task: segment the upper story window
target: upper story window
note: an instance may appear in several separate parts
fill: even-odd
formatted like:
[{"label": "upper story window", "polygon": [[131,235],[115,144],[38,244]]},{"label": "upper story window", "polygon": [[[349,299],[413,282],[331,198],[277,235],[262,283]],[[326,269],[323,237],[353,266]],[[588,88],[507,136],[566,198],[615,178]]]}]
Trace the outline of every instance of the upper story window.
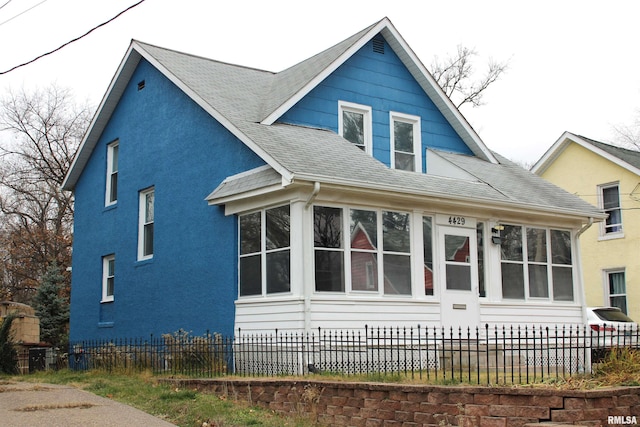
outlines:
[{"label": "upper story window", "polygon": [[290,205],[278,207],[248,214],[239,217],[240,252],[239,257],[239,296],[246,296],[290,292]]},{"label": "upper story window", "polygon": [[392,146],[391,149],[391,164],[393,168],[402,170],[422,172],[421,139],[421,134],[420,117],[394,112],[390,112],[390,127],[391,133],[390,138]]},{"label": "upper story window", "polygon": [[619,188],[619,184],[614,184],[603,185],[599,187],[600,198],[600,206],[608,216],[603,226],[603,235],[607,235],[616,233],[620,233],[623,231],[622,224],[622,217]]},{"label": "upper story window", "polygon": [[531,299],[535,298],[548,299],[551,294],[554,301],[574,301],[573,284],[573,270],[570,231],[553,230],[515,225],[504,225],[501,235],[502,296],[506,299]]},{"label": "upper story window", "polygon": [[372,111],[370,106],[367,106],[343,101],[339,101],[338,128],[339,135],[343,137],[357,146],[364,151],[370,154],[372,153]]},{"label": "upper story window", "polygon": [[139,199],[139,225],[138,248],[138,259],[141,260],[152,258],[154,251],[154,204],[155,194],[154,187],[140,192]]},{"label": "upper story window", "polygon": [[118,161],[119,143],[118,141],[114,141],[107,146],[107,171],[106,188],[105,207],[117,203],[118,179]]},{"label": "upper story window", "polygon": [[314,206],[314,231],[315,287],[317,292],[345,292],[345,290],[379,293],[383,291],[385,295],[411,295],[411,249],[410,214],[401,212],[355,209],[345,209],[336,207]]},{"label": "upper story window", "polygon": [[102,292],[102,302],[109,302],[114,300],[114,292],[115,270],[115,255],[111,255],[103,257],[103,269]]}]

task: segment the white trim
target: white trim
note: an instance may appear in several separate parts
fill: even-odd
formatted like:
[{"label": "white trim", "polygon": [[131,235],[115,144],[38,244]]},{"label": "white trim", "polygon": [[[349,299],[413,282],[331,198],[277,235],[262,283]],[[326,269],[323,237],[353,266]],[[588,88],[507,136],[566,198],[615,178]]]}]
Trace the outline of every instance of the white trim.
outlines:
[{"label": "white trim", "polygon": [[[111,295],[107,295],[108,287],[108,280],[112,278],[115,283],[115,254],[111,254],[103,257],[102,260],[102,296],[101,303],[110,302],[114,301],[115,284]],[[113,260],[113,269],[114,267],[113,275],[109,275],[109,263]]]},{"label": "white trim", "polygon": [[531,169],[532,172],[541,176],[572,142],[573,142],[617,165],[630,172],[640,176],[640,169],[609,153],[595,146],[583,138],[569,132],[564,132],[561,136],[542,156]]},{"label": "white trim", "polygon": [[[116,171],[113,170],[114,164],[114,152],[118,151],[118,156],[115,156],[117,160],[119,157],[119,140],[117,139],[107,145],[107,156],[106,175],[105,198],[105,207],[111,206],[116,204],[118,199],[117,190],[117,179],[118,167],[116,163]],[[116,173],[116,190],[115,199],[111,201],[111,195],[113,190],[112,185],[112,176]]]},{"label": "white trim", "polygon": [[372,120],[372,108],[370,106],[339,100],[338,103],[338,134],[343,137],[343,112],[350,112],[364,115],[363,116],[363,120],[364,132],[363,136],[365,152],[373,156]]},{"label": "white trim", "polygon": [[[155,220],[155,187],[151,187],[139,192],[139,207],[138,230],[138,261],[147,260],[153,258],[154,252],[153,250],[150,254],[144,254],[145,234],[145,226],[149,224],[154,224]],[[146,196],[153,193],[154,203],[154,211],[153,213],[154,217],[152,221],[147,221],[146,218],[147,211],[146,206]],[[154,234],[155,236],[155,229]]]},{"label": "white trim", "polygon": [[476,156],[495,164],[499,162],[485,145],[472,127],[447,96],[429,72],[395,28],[388,18],[384,18],[374,25],[331,64],[321,71],[302,88],[293,95],[261,122],[262,124],[271,125],[281,116],[365,45],[378,33],[382,33],[385,40],[407,68],[436,106]]},{"label": "white trim", "polygon": [[393,111],[389,111],[390,144],[390,167],[396,170],[395,161],[395,154],[397,150],[395,148],[395,122],[407,123],[413,125],[413,138],[414,172],[423,173],[422,162],[422,151],[421,128],[421,118],[417,116]]}]

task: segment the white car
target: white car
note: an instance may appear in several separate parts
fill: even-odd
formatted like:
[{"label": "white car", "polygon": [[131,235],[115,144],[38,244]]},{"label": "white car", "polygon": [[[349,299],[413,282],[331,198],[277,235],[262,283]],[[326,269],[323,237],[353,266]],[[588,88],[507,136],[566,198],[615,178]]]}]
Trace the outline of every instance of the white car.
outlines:
[{"label": "white car", "polygon": [[638,347],[640,331],[637,324],[617,307],[587,307],[587,321],[589,328],[586,332],[590,334],[592,349],[597,350],[605,350],[614,347]]}]

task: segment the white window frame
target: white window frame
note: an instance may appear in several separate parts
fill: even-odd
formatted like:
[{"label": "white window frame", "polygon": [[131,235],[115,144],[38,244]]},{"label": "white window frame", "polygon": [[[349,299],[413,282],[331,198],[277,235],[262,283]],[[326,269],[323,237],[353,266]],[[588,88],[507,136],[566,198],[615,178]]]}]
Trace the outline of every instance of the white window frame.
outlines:
[{"label": "white window frame", "polygon": [[400,122],[413,125],[413,145],[414,165],[414,172],[422,173],[422,153],[421,130],[421,117],[398,112],[391,111],[389,116],[390,136],[390,167],[395,169],[395,157],[396,153],[395,144],[395,129],[394,122]]},{"label": "white window frame", "polygon": [[[147,189],[139,192],[139,219],[138,242],[138,259],[139,261],[153,258],[154,250],[155,248],[152,249],[151,253],[145,254],[145,229],[150,225],[154,226],[155,212],[155,187],[151,187]],[[149,194],[153,194],[153,213],[151,221],[147,221],[147,210],[146,199]]]},{"label": "white window frame", "polygon": [[[115,140],[107,145],[107,157],[106,178],[105,207],[113,205],[117,203],[117,189],[118,169],[119,147],[119,140]],[[113,181],[115,178],[115,199],[112,200],[113,186]]]},{"label": "white window frame", "polygon": [[372,110],[371,106],[364,105],[343,101],[338,101],[338,134],[343,137],[343,112],[346,111],[361,114],[363,115],[364,129],[363,128],[364,136],[363,134],[365,152],[372,155]]},{"label": "white window frame", "polygon": [[624,231],[622,215],[622,209],[620,195],[620,186],[619,182],[611,182],[613,183],[603,184],[598,186],[598,199],[599,207],[606,213],[604,205],[604,190],[615,187],[619,188],[618,189],[618,208],[608,210],[620,210],[620,220],[619,224],[614,224],[615,225],[619,225],[620,230],[612,231],[607,232],[607,227],[606,220],[600,223],[600,238],[604,239],[611,238],[619,238],[624,237]]},{"label": "white window frame", "polygon": [[[110,302],[114,301],[115,281],[115,254],[111,254],[103,257],[102,260],[102,268],[103,272],[102,277],[102,297],[101,302]],[[109,284],[110,280],[113,284],[112,289],[112,293],[108,295]],[[110,263],[113,263],[113,271],[110,271]]]},{"label": "white window frame", "polygon": [[[283,252],[289,252],[289,274],[291,279],[291,228],[289,230],[289,245],[277,248],[268,249],[267,244],[267,235],[268,231],[267,212],[285,206],[289,207],[289,227],[291,227],[291,214],[292,209],[290,204],[285,204],[266,208],[259,211],[244,213],[238,217],[259,213],[260,215],[260,251],[244,254],[241,253],[241,221],[238,220],[238,281],[237,292],[238,298],[273,297],[291,294],[291,280],[288,284],[290,290],[279,292],[269,292],[268,287],[268,271],[269,267],[268,260],[268,255]],[[255,294],[241,295],[241,273],[240,275],[241,264],[240,259],[259,255],[261,269],[260,273],[261,283],[261,294]]]},{"label": "white window frame", "polygon": [[[522,255],[522,260],[507,260],[500,258],[500,269],[505,264],[522,265],[524,291],[523,298],[506,298],[501,292],[501,299],[504,301],[543,301],[563,303],[574,303],[577,301],[576,288],[576,276],[574,270],[576,264],[575,255],[575,250],[573,244],[573,237],[569,230],[558,228],[514,223],[512,224],[503,224],[507,226],[519,227],[521,231]],[[551,233],[553,230],[563,232],[569,232],[571,237],[570,252],[571,250],[571,264],[558,264],[553,262],[553,255],[551,239]],[[563,300],[554,294],[553,268],[566,268],[571,270],[572,274],[572,286],[573,300]],[[545,231],[546,247],[546,261],[530,261],[528,255],[528,242],[527,229],[537,229]],[[536,265],[542,265],[546,267],[547,283],[547,296],[531,296],[529,269]],[[502,273],[500,271],[500,280],[503,281]]]},{"label": "white window frame", "polygon": [[[343,253],[343,263],[344,291],[318,291],[314,280],[314,293],[320,295],[332,294],[351,295],[369,295],[387,298],[415,298],[415,278],[413,274],[413,264],[417,256],[413,245],[415,237],[414,235],[415,221],[414,215],[410,211],[375,207],[358,207],[346,205],[337,205],[321,203],[314,206],[341,209],[342,213],[342,243],[340,248],[330,248],[314,247],[314,251],[319,250],[338,252]],[[409,252],[397,252],[384,249],[383,217],[385,212],[392,212],[409,215]],[[351,248],[351,214],[352,210],[359,210],[376,212],[376,224],[377,248],[370,250]],[[385,279],[384,264],[385,256],[404,256],[409,259],[410,271],[410,292],[406,294],[385,293]],[[371,278],[375,277],[378,284],[377,289],[366,290],[360,289],[353,289],[352,276],[352,253],[370,253],[376,255],[377,270]],[[316,266],[314,262],[313,270],[314,274]]]},{"label": "white window frame", "polygon": [[[604,306],[614,306],[611,302],[611,297],[616,297],[625,296],[625,302],[626,310],[625,314],[627,314],[629,308],[628,303],[627,279],[626,274],[625,268],[618,268],[616,269],[612,269],[604,270],[604,275],[603,279],[604,291],[605,298],[604,299]],[[611,294],[610,289],[610,276],[614,274],[619,274],[623,274],[625,287],[625,294]]]}]

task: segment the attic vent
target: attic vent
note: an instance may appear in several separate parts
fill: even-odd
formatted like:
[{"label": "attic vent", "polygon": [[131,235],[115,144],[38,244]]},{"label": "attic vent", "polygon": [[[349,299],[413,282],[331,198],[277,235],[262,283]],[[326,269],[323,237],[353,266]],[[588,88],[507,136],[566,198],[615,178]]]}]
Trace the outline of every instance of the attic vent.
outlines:
[{"label": "attic vent", "polygon": [[373,52],[375,53],[384,54],[385,52],[385,43],[384,39],[381,35],[377,34],[372,40]]},{"label": "attic vent", "polygon": [[137,85],[138,91],[140,91],[144,89],[145,87],[145,80],[140,81]]}]

